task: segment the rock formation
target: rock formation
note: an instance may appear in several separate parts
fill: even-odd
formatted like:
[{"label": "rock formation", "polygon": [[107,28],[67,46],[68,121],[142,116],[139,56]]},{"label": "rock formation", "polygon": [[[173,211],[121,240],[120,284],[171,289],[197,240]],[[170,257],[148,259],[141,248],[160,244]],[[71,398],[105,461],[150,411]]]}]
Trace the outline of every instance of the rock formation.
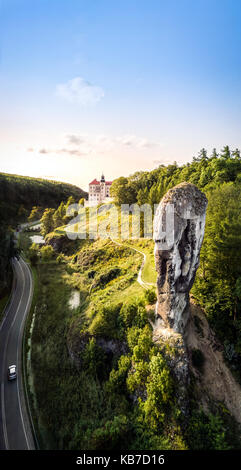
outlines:
[{"label": "rock formation", "polygon": [[207,200],[205,195],[194,185],[190,183],[182,183],[168,191],[161,201],[157,209],[154,220],[155,262],[158,275],[157,282],[157,297],[155,329],[172,329],[177,333],[184,334],[186,325],[189,317],[189,292],[194,282],[196,271],[199,265],[199,259],[200,251],[204,235]]}]

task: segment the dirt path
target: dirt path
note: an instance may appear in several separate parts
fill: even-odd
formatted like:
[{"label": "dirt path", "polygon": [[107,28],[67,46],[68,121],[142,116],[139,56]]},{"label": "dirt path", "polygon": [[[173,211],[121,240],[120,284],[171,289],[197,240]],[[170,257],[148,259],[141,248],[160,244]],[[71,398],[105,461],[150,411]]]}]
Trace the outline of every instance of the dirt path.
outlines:
[{"label": "dirt path", "polygon": [[223,347],[217,340],[209,325],[204,313],[200,307],[191,302],[191,319],[187,329],[187,335],[186,340],[188,349],[190,354],[192,349],[200,349],[205,357],[205,361],[203,369],[203,373],[199,373],[196,368],[191,365],[192,371],[198,382],[198,387],[200,391],[200,400],[205,410],[208,406],[209,399],[222,402],[239,423],[241,423],[241,387],[236,381],[231,372],[225,363],[223,357]]},{"label": "dirt path", "polygon": [[144,268],[146,260],[146,254],[143,252],[129,245],[127,245],[123,243],[118,242],[110,237],[111,241],[116,244],[120,246],[124,246],[124,247],[132,249],[137,252],[143,256],[143,261],[141,265],[140,269],[138,273],[137,281],[141,286],[142,287],[147,290],[148,289],[151,287],[155,286],[155,284],[146,282],[147,281],[143,281],[142,276],[142,272]]}]

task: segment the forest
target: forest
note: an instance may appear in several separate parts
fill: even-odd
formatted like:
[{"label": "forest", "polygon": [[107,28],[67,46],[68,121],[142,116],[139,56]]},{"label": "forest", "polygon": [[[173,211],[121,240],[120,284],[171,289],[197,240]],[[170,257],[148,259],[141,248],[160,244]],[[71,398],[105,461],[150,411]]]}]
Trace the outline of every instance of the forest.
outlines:
[{"label": "forest", "polygon": [[[210,398],[207,410],[203,408],[198,398],[198,385],[194,374],[187,390],[189,398],[189,414],[184,416],[178,400],[178,385],[168,361],[168,357],[175,357],[175,349],[171,344],[163,347],[153,344],[151,323],[153,319],[155,303],[155,290],[151,288],[145,291],[136,281],[143,257],[131,248],[137,247],[150,255],[153,250],[153,240],[135,240],[116,245],[113,240],[68,240],[64,231],[68,203],[62,202],[55,211],[47,208],[42,217],[42,233],[47,244],[41,248],[29,242],[26,249],[37,279],[38,293],[33,309],[35,319],[32,337],[32,378],[34,382],[33,399],[36,423],[42,448],[75,449],[231,449],[240,448],[240,427],[223,403]],[[240,365],[240,311],[241,307],[240,224],[241,161],[239,151],[225,147],[218,155],[215,150],[210,157],[204,149],[189,164],[162,166],[150,172],[139,172],[127,178],[119,178],[113,182],[112,193],[117,205],[149,202],[154,206],[168,189],[183,181],[190,181],[203,190],[209,201],[204,242],[202,248],[200,265],[191,294],[196,303],[202,307],[212,327],[222,344],[224,360],[237,380],[241,382]],[[193,366],[202,379],[204,358],[199,349],[191,351]],[[78,292],[78,305],[71,306],[72,294]],[[196,317],[198,334],[204,334]]]},{"label": "forest", "polygon": [[[155,282],[153,263],[153,240],[130,240],[117,244],[112,240],[69,240],[64,229],[69,220],[66,214],[67,207],[80,198],[69,192],[68,196],[46,205],[42,212],[36,205],[36,199],[29,213],[29,219],[41,218],[41,232],[45,239],[45,245],[41,246],[31,242],[29,232],[20,233],[20,247],[31,264],[35,282],[35,294],[26,330],[32,331],[31,344],[30,396],[40,448],[45,449],[160,449],[194,449],[201,450],[241,448],[240,427],[225,405],[212,399],[208,400],[208,408],[204,409],[198,398],[197,374],[202,381],[204,358],[199,349],[192,350],[192,362],[196,373],[190,375],[190,385],[187,390],[189,406],[188,415],[183,414],[178,397],[179,386],[168,361],[169,357],[175,357],[175,349],[171,344],[164,347],[153,343],[151,325],[153,320],[156,296],[154,287],[145,290],[137,283],[137,274],[142,263],[142,256],[135,248],[147,253],[148,267],[143,273],[146,282]],[[114,181],[111,190],[116,204],[150,203],[154,208],[168,189],[186,180],[195,184],[207,195],[208,201],[205,236],[201,252],[200,264],[191,294],[197,305],[201,306],[211,326],[222,344],[223,358],[237,382],[241,383],[241,341],[241,280],[240,245],[241,223],[240,209],[241,183],[241,160],[239,151],[226,147],[218,154],[215,149],[209,157],[204,148],[192,162],[184,165],[162,165],[150,172],[138,172],[127,178],[121,177]],[[198,334],[202,335],[202,328],[196,317]],[[72,296],[77,296],[78,303],[72,303]]]},{"label": "forest", "polygon": [[215,148],[210,155],[203,148],[192,162],[179,166],[175,163],[167,166],[162,165],[150,172],[138,172],[128,178],[121,177],[115,180],[111,188],[111,193],[118,205],[125,203],[131,204],[135,202],[139,204],[149,203],[153,206],[158,203],[167,190],[180,183],[186,181],[193,183],[206,194],[208,201],[208,206],[204,242],[202,247],[200,265],[192,291],[193,295],[204,309],[212,326],[225,347],[226,357],[237,376],[241,381],[241,342],[240,338],[241,328],[241,177],[241,159],[239,149],[231,150],[227,145],[218,153]]},{"label": "forest", "polygon": [[38,207],[40,215],[46,207],[51,207],[56,208],[62,200],[67,200],[71,195],[76,202],[83,197],[87,198],[87,193],[75,186],[69,184],[35,178],[0,173],[0,265],[0,298],[6,290],[11,279],[10,258],[14,255],[14,251],[12,238],[13,234],[13,228],[16,229],[18,223],[25,222],[31,211],[33,206]]}]

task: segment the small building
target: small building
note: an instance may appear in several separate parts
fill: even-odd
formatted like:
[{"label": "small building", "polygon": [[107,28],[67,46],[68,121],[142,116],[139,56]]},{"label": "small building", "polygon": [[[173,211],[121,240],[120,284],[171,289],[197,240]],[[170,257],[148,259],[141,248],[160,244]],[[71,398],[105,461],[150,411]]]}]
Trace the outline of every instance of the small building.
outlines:
[{"label": "small building", "polygon": [[98,203],[103,203],[107,202],[111,200],[110,195],[110,188],[112,184],[112,181],[105,181],[105,176],[102,174],[100,181],[99,181],[95,179],[90,183],[89,184],[89,194],[88,205],[90,206],[94,206],[100,204]]}]

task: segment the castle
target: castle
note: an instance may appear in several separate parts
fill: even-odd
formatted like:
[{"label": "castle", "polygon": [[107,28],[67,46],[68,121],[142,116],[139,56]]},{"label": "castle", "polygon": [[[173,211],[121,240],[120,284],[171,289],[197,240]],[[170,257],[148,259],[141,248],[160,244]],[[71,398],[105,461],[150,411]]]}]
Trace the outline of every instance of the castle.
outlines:
[{"label": "castle", "polygon": [[98,181],[95,179],[90,183],[89,184],[89,196],[88,205],[90,206],[94,206],[104,202],[110,201],[110,188],[112,184],[112,181],[105,181],[105,176],[102,174],[100,181]]}]

